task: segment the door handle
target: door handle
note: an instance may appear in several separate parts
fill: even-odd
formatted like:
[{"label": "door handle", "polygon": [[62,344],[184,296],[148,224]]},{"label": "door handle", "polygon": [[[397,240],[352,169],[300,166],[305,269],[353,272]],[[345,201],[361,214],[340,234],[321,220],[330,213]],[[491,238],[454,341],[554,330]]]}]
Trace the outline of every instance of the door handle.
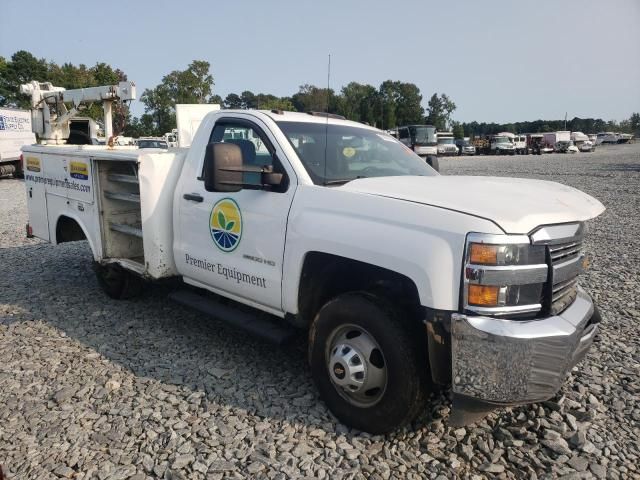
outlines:
[{"label": "door handle", "polygon": [[192,194],[184,194],[183,197],[184,199],[196,202],[203,202],[203,198],[200,194],[194,193],[190,193]]}]

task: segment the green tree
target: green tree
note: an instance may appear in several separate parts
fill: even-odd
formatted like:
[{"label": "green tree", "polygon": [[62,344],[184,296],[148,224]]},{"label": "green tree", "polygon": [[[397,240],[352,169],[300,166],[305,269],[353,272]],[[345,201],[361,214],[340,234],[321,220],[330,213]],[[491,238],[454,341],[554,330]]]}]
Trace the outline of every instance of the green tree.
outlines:
[{"label": "green tree", "polygon": [[162,134],[156,128],[154,118],[148,114],[144,114],[138,118],[134,118],[125,126],[124,135],[136,138],[147,136],[157,136]]},{"label": "green tree", "polygon": [[424,116],[424,110],[421,105],[422,100],[422,96],[418,87],[414,84],[397,81],[387,80],[381,84],[379,91],[380,99],[381,103],[379,111],[381,115],[381,128],[389,129],[399,125],[403,125],[421,123]]},{"label": "green tree", "polygon": [[224,108],[231,109],[238,109],[242,108],[242,100],[240,96],[234,93],[229,93],[225,98],[223,102],[223,104]]},{"label": "green tree", "polygon": [[273,109],[287,111],[295,111],[295,108],[292,103],[290,99],[286,98],[280,98],[273,95],[257,94],[257,100],[258,108],[265,110],[271,110]]},{"label": "green tree", "polygon": [[253,92],[249,91],[243,91],[240,96],[241,100],[241,108],[246,109],[254,109],[258,108],[258,102],[256,96]]},{"label": "green tree", "polygon": [[456,108],[455,103],[445,94],[438,95],[437,93],[434,93],[428,103],[427,111],[428,113],[426,120],[427,123],[435,126],[439,130],[444,130],[451,124],[451,115]]},{"label": "green tree", "polygon": [[47,62],[43,59],[38,59],[30,53],[24,50],[20,50],[12,55],[11,60],[5,63],[3,69],[3,73],[0,77],[0,101],[2,105],[24,108],[30,108],[30,101],[28,97],[20,93],[20,85],[35,80],[43,82],[49,79]]},{"label": "green tree", "polygon": [[331,113],[337,113],[338,107],[338,99],[332,89],[320,88],[313,85],[306,84],[299,87],[299,91],[292,96],[291,101],[296,110],[302,112],[309,112],[314,111],[323,112],[328,110]]},{"label": "green tree", "polygon": [[185,71],[175,70],[163,77],[161,83],[153,89],[146,89],[140,98],[145,106],[145,112],[153,118],[155,131],[159,134],[165,133],[176,127],[175,110],[175,104],[208,103],[212,101],[220,101],[219,97],[214,98],[212,94],[214,83],[213,77],[209,72],[210,64],[205,61],[194,60]]},{"label": "green tree", "polygon": [[640,113],[633,113],[629,119],[630,127],[631,132],[635,133],[636,135],[640,134]]},{"label": "green tree", "polygon": [[452,121],[452,131],[454,138],[459,139],[461,139],[465,137],[465,130],[463,124],[459,122]]},{"label": "green tree", "polygon": [[338,113],[351,120],[362,122],[373,125],[377,122],[376,107],[379,102],[379,96],[376,88],[370,85],[351,82],[342,88],[338,104]]}]

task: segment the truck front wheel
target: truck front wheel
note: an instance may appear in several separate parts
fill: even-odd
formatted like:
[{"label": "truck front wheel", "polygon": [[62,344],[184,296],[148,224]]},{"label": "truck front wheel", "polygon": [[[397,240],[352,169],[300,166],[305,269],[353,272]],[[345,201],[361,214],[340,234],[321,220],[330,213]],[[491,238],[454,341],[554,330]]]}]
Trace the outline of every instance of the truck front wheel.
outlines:
[{"label": "truck front wheel", "polygon": [[427,390],[428,362],[424,345],[419,342],[407,323],[402,324],[399,312],[383,299],[364,292],[342,294],[321,307],[309,332],[309,357],[312,374],[322,398],[335,416],[343,423],[360,430],[377,434],[389,432],[413,420],[424,406]]},{"label": "truck front wheel", "polygon": [[107,264],[103,265],[96,262],[94,268],[98,282],[105,293],[110,297],[116,299],[129,299],[138,296],[142,292],[143,284],[143,280],[139,277],[116,264]]}]

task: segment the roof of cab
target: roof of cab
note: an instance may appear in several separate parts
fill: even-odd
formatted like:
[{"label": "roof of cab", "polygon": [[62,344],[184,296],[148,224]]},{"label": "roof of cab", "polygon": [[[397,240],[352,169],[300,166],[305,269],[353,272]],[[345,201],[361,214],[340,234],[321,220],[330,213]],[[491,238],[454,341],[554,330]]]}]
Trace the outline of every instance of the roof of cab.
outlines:
[{"label": "roof of cab", "polygon": [[[313,115],[308,113],[273,110],[258,110],[258,112],[265,114],[275,121],[278,122],[291,122],[314,123],[324,124],[328,123],[334,125],[341,125],[378,130],[376,128],[366,124],[349,120],[331,117],[327,117],[322,115]],[[247,109],[242,111],[246,113]]]}]

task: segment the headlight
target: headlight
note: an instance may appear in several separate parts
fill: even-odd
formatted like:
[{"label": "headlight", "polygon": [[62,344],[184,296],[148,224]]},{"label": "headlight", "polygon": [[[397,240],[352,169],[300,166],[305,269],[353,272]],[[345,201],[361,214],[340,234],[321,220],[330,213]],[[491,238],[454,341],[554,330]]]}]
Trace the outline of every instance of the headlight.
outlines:
[{"label": "headlight", "polygon": [[527,314],[531,316],[540,311],[542,307],[543,284],[547,281],[548,268],[545,262],[545,247],[541,245],[531,245],[529,237],[521,235],[488,235],[475,233],[468,235],[465,254],[463,289],[463,309],[485,315],[514,315]]}]

